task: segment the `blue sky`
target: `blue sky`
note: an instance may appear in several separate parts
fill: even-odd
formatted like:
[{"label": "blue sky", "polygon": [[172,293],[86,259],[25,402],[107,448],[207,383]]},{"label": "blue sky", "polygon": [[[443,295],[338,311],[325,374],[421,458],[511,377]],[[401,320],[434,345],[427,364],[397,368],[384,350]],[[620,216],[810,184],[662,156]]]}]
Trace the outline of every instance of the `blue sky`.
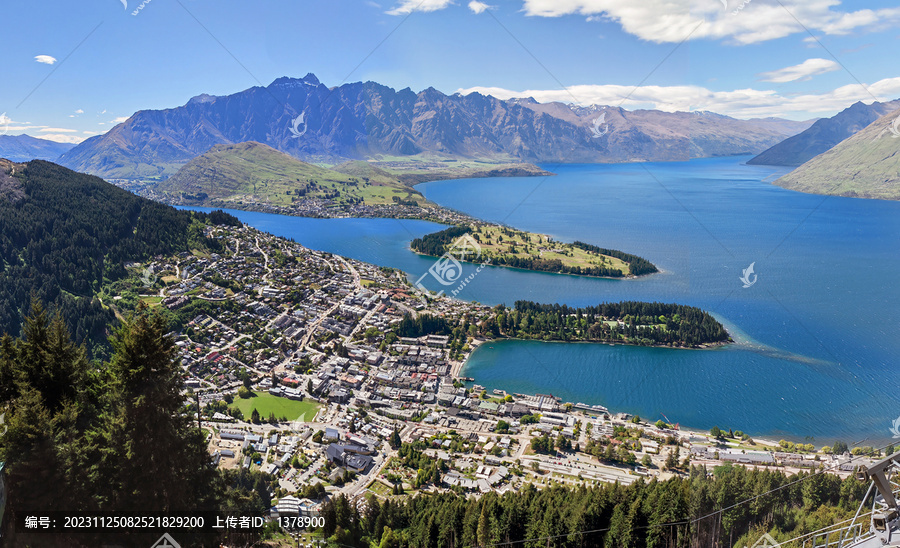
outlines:
[{"label": "blue sky", "polygon": [[894,1],[791,0],[465,0],[148,0],[92,0],[88,2],[51,1],[4,4],[0,9],[5,31],[1,47],[5,82],[0,88],[0,131],[74,142],[105,131],[137,110],[177,107],[199,93],[229,94],[285,76],[301,77],[313,71],[326,86],[369,79],[398,89],[410,86],[415,92],[432,86],[446,93],[480,91],[503,97],[532,96],[536,99],[669,110],[709,110],[741,118],[780,116],[795,119],[829,116],[856,101],[900,99],[900,75],[895,58],[900,46],[900,10]]}]

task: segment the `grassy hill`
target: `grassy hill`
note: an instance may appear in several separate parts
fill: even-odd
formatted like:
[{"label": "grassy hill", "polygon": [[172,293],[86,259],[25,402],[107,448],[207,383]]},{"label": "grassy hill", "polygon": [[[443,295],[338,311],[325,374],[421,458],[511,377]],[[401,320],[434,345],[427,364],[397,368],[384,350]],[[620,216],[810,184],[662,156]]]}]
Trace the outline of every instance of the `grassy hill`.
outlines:
[{"label": "grassy hill", "polygon": [[900,131],[900,110],[896,110],[880,118],[862,130],[784,176],[775,181],[777,185],[793,190],[810,193],[881,199],[900,199],[900,139],[895,132]]},{"label": "grassy hill", "polygon": [[804,131],[788,138],[746,162],[752,165],[770,165],[799,166],[828,150],[868,126],[881,117],[900,108],[900,100],[883,103],[877,102],[867,105],[861,102],[857,102],[830,118],[820,119]]},{"label": "grassy hill", "polygon": [[400,201],[424,205],[428,202],[421,194],[403,184],[385,171],[369,166],[364,162],[348,162],[333,170],[304,162],[255,141],[230,145],[217,145],[204,154],[190,161],[172,177],[158,184],[153,190],[164,202],[191,205],[227,205],[237,208],[246,203],[266,203],[274,205],[289,206],[296,201],[313,198],[326,199],[338,204],[363,203],[369,205],[388,204]]},{"label": "grassy hill", "polygon": [[[581,242],[567,243],[558,242],[545,235],[527,232],[496,225],[478,225],[453,227],[413,240],[410,245],[413,250],[427,255],[438,256],[448,252],[460,259],[475,262],[487,261],[493,264],[538,271],[616,278],[649,274],[659,272],[655,265],[640,257],[615,250],[601,248]],[[476,242],[480,252],[474,252],[478,257],[469,257],[472,252],[467,245],[458,249],[454,247],[467,233]]]}]

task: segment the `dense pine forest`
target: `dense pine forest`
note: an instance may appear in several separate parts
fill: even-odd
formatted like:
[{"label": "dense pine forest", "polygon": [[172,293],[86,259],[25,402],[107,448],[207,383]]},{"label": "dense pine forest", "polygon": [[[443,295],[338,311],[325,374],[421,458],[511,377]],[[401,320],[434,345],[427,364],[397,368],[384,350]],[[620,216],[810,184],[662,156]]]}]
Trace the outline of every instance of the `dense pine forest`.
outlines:
[{"label": "dense pine forest", "polygon": [[555,304],[541,304],[528,301],[517,301],[513,310],[500,305],[496,308],[494,316],[484,321],[481,327],[482,334],[489,337],[503,337],[557,341],[586,341],[617,342],[640,345],[697,346],[703,344],[728,342],[730,338],[723,325],[709,314],[698,308],[684,305],[630,301],[578,308]]},{"label": "dense pine forest", "polygon": [[470,231],[469,227],[463,226],[454,226],[441,231],[426,235],[421,238],[417,238],[412,240],[410,245],[413,250],[427,255],[436,256],[440,256],[449,250],[450,245],[457,239]]},{"label": "dense pine forest", "polygon": [[120,279],[127,275],[125,263],[197,248],[216,251],[219,242],[203,237],[204,224],[240,224],[237,220],[221,211],[208,214],[182,211],[141,198],[95,177],[74,172],[52,163],[36,160],[25,164],[15,164],[0,160],[0,332],[18,335],[32,296],[59,309],[77,344],[87,343],[91,355],[104,355],[107,327],[115,320],[112,312],[103,305],[96,296],[103,284]]},{"label": "dense pine forest", "polygon": [[658,268],[650,262],[641,257],[615,250],[603,248],[576,240],[573,245],[581,249],[614,257],[622,260],[628,263],[631,275],[637,276],[654,273],[658,272]]},{"label": "dense pine forest", "polygon": [[[525,548],[572,548],[593,547],[616,548],[666,548],[670,547],[717,548],[751,545],[767,531],[781,542],[852,516],[866,492],[866,486],[852,477],[844,480],[828,474],[815,473],[790,476],[775,470],[752,471],[741,467],[724,466],[711,470],[694,466],[684,475],[665,481],[637,482],[627,487],[617,484],[573,488],[557,486],[540,490],[531,486],[501,495],[492,492],[475,499],[451,493],[418,495],[401,502],[380,501],[370,496],[363,510],[355,509],[343,496],[330,500],[322,511],[325,521],[324,535],[345,546],[393,548],[451,548],[519,546]],[[718,510],[761,494],[760,498],[723,512]],[[762,494],[778,487],[784,488],[766,495]]]},{"label": "dense pine forest", "polygon": [[[6,462],[8,497],[3,537],[12,545],[40,545],[48,536],[32,538],[13,526],[22,516],[50,511],[148,515],[158,513],[211,511],[261,517],[270,507],[270,478],[258,472],[218,471],[212,463],[202,433],[185,403],[183,380],[174,342],[166,333],[166,321],[141,307],[117,329],[112,338],[113,357],[104,363],[88,362],[82,348],[73,343],[59,314],[50,315],[36,302],[25,322],[21,339],[4,336],[0,342],[0,409],[4,409],[6,430],[0,450],[0,462]],[[72,536],[61,543],[59,535],[52,535],[58,546],[97,546],[102,539],[86,534]],[[155,538],[123,530],[122,545],[150,545]],[[190,544],[219,546],[217,538],[197,538]]]}]

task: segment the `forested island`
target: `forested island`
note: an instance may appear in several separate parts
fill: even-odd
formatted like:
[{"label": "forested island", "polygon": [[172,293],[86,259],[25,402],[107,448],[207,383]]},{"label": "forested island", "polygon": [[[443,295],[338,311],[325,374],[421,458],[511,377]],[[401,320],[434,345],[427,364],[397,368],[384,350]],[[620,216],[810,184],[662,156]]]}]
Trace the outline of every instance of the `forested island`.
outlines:
[{"label": "forested island", "polygon": [[[413,251],[432,256],[441,256],[448,252],[460,260],[487,262],[491,264],[536,271],[598,277],[619,278],[647,275],[658,272],[657,267],[643,258],[616,250],[603,248],[579,241],[568,243],[558,242],[546,235],[526,232],[498,225],[474,224],[470,226],[456,226],[412,240],[410,246]],[[454,243],[465,234],[470,234],[480,249],[474,254],[457,256],[464,250],[454,249]]]},{"label": "forested island", "polygon": [[541,304],[529,301],[517,301],[512,309],[501,305],[495,308],[495,314],[482,322],[481,330],[484,335],[493,338],[510,338],[552,341],[574,341],[618,343],[645,346],[696,347],[724,344],[732,341],[723,325],[708,313],[698,308],[685,305],[629,301],[579,308],[556,304]]}]

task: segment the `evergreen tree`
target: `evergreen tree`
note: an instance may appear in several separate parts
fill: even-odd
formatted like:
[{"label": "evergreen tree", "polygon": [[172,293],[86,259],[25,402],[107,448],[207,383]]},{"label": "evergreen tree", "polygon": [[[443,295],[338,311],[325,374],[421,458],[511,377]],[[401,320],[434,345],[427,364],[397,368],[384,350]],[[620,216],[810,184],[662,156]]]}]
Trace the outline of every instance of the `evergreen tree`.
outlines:
[{"label": "evergreen tree", "polygon": [[487,514],[487,505],[485,502],[482,507],[478,522],[476,536],[478,543],[481,547],[487,547],[491,542],[491,536],[490,523]]},{"label": "evergreen tree", "polygon": [[389,444],[392,449],[399,449],[402,444],[400,436],[395,426],[392,433],[389,438]]},{"label": "evergreen tree", "polygon": [[125,321],[112,340],[114,354],[110,364],[112,379],[110,389],[116,401],[109,421],[111,446],[115,449],[114,459],[107,459],[109,465],[115,464],[114,480],[117,506],[137,511],[153,508],[161,512],[196,509],[200,500],[211,493],[213,473],[203,434],[194,426],[190,417],[183,412],[183,380],[174,342],[166,333],[164,321],[160,316],[150,316],[142,304],[133,316]]},{"label": "evergreen tree", "polygon": [[[111,362],[91,364],[86,360],[84,349],[73,344],[58,313],[50,317],[36,299],[23,329],[25,339],[1,338],[0,346],[0,410],[8,430],[0,438],[0,462],[5,462],[8,496],[4,528],[26,515],[36,515],[46,511],[164,514],[186,511],[219,511],[231,515],[261,516],[269,509],[268,477],[258,472],[240,471],[217,472],[211,463],[205,441],[184,404],[181,367],[176,360],[174,342],[166,336],[162,320],[142,307],[115,332]],[[102,539],[87,531],[56,536],[58,546],[96,546],[111,540],[108,534]],[[5,538],[9,545],[44,545],[36,539]]]}]

